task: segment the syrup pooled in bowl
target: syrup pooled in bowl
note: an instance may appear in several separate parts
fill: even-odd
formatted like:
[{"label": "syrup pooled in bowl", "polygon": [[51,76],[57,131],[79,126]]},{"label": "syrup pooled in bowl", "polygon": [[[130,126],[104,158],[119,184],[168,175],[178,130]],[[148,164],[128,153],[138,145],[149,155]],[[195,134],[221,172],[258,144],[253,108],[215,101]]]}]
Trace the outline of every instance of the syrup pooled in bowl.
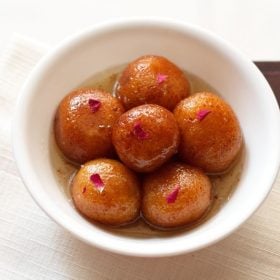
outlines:
[{"label": "syrup pooled in bowl", "polygon": [[[92,222],[104,230],[117,235],[128,236],[136,238],[169,237],[168,236],[179,235],[187,230],[189,231],[204,223],[216,214],[230,198],[236,187],[240,178],[242,171],[245,155],[245,150],[243,146],[239,154],[239,155],[228,171],[222,174],[209,175],[212,185],[212,201],[211,205],[204,215],[198,220],[192,224],[176,229],[169,230],[157,229],[153,226],[149,226],[140,216],[135,222],[125,226],[119,227],[110,227]],[[55,175],[59,185],[71,204],[75,207],[72,201],[70,188],[72,179],[79,169],[79,166],[72,163],[63,156],[57,146],[53,134],[50,140],[50,151],[52,164]],[[125,65],[121,65],[96,74],[77,86],[76,88],[91,87],[110,92],[115,96],[115,90],[118,85],[117,81]],[[189,80],[191,88],[191,94],[198,92],[217,92],[209,84],[197,76],[190,73],[185,72]]]}]

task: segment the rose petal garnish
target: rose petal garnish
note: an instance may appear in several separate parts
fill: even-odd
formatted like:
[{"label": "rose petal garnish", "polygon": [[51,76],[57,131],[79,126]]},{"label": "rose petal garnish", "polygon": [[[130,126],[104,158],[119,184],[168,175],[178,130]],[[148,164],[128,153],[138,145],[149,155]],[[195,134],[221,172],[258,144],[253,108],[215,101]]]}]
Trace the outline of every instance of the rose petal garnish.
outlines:
[{"label": "rose petal garnish", "polygon": [[149,138],[149,134],[143,130],[143,129],[140,122],[136,122],[134,125],[133,130],[133,134],[140,140],[144,140]]},{"label": "rose petal garnish", "polygon": [[98,100],[93,99],[89,99],[88,101],[88,105],[89,105],[91,111],[93,112],[97,112],[99,109],[101,105],[101,102]]},{"label": "rose petal garnish", "polygon": [[210,112],[211,114],[211,111],[207,109],[203,109],[197,112],[197,116],[196,116],[199,121],[202,121]]},{"label": "rose petal garnish", "polygon": [[158,74],[156,78],[157,79],[157,83],[160,84],[166,80],[168,76],[163,74]]},{"label": "rose petal garnish", "polygon": [[86,187],[84,187],[82,191],[82,193],[85,193],[86,191]]},{"label": "rose petal garnish", "polygon": [[91,182],[92,182],[97,189],[101,192],[102,192],[104,188],[104,184],[99,174],[95,173],[96,174],[92,174],[90,177]]},{"label": "rose petal garnish", "polygon": [[180,188],[180,186],[176,185],[172,192],[167,195],[166,199],[167,203],[174,203],[176,201]]}]

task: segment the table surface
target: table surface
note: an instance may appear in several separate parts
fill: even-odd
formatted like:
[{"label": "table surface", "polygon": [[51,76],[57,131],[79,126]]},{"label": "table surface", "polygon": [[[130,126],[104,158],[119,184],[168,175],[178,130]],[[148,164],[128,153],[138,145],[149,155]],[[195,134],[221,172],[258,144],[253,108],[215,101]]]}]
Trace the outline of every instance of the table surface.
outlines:
[{"label": "table surface", "polygon": [[280,60],[280,38],[279,34],[280,20],[280,0],[229,0],[225,1],[219,0],[174,0],[170,1],[150,0],[133,1],[123,0],[114,1],[106,0],[99,1],[95,0],[86,0],[72,1],[62,0],[58,1],[54,0],[43,1],[31,0],[0,0],[0,53],[2,52],[14,32],[29,36],[52,46],[74,32],[101,21],[108,19],[131,16],[160,16],[173,18],[195,24],[208,29],[218,34],[230,42],[246,54],[253,60]]}]

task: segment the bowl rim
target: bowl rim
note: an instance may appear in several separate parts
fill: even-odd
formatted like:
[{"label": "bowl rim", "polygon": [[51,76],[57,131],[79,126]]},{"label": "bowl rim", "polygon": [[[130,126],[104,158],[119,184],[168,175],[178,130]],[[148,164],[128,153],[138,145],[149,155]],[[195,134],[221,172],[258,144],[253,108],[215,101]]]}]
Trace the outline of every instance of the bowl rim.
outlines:
[{"label": "bowl rim", "polygon": [[[203,28],[181,21],[168,18],[148,17],[150,18],[143,17],[139,18],[125,18],[110,20],[92,26],[82,31],[68,37],[46,54],[34,68],[25,82],[21,90],[17,101],[16,110],[12,125],[12,142],[14,155],[19,172],[26,188],[37,204],[48,216],[58,224],[70,232],[79,239],[91,245],[109,251],[125,255],[148,257],[159,257],[177,255],[194,251],[213,244],[226,237],[238,228],[242,224],[258,209],[269,193],[276,178],[280,164],[280,132],[279,128],[280,120],[279,108],[275,97],[268,83],[253,62],[223,39],[209,31]],[[266,180],[264,195],[244,217],[230,227],[205,241],[190,248],[182,245],[180,248],[169,246],[160,252],[142,251],[138,252],[127,246],[115,245],[116,241],[111,244],[100,243],[82,234],[71,225],[71,220],[60,218],[51,206],[37,190],[29,173],[30,171],[26,165],[26,160],[24,152],[25,147],[21,140],[25,132],[21,123],[27,113],[26,103],[25,100],[31,97],[32,83],[47,69],[50,62],[55,59],[68,48],[74,46],[84,39],[106,32],[112,32],[128,28],[136,28],[138,27],[152,27],[172,29],[174,31],[178,31],[187,32],[208,40],[234,53],[240,58],[250,71],[254,71],[267,90],[266,97],[269,101],[271,108],[270,112],[275,120],[274,124],[275,132],[274,130],[275,145],[273,153],[273,163]]]}]

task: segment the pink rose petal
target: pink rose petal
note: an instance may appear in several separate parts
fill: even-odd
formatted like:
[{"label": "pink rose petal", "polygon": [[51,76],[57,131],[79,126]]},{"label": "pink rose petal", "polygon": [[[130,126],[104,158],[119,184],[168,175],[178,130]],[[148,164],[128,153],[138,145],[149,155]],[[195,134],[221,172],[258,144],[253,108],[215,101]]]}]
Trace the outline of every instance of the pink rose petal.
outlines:
[{"label": "pink rose petal", "polygon": [[172,192],[167,195],[166,199],[167,203],[174,203],[176,201],[180,188],[180,186],[176,185]]},{"label": "pink rose petal", "polygon": [[144,140],[149,138],[149,134],[143,130],[142,126],[141,126],[140,122],[136,122],[134,125],[133,130],[133,134],[140,140]]},{"label": "pink rose petal", "polygon": [[157,83],[160,84],[166,80],[168,76],[163,74],[158,74],[156,78],[157,79]]},{"label": "pink rose petal", "polygon": [[88,104],[92,112],[97,112],[99,109],[101,105],[101,102],[98,100],[93,99],[89,99],[88,102]]},{"label": "pink rose petal", "polygon": [[92,174],[90,177],[91,182],[92,182],[97,189],[101,192],[102,192],[104,188],[104,184],[99,174],[95,173],[96,174]]},{"label": "pink rose petal", "polygon": [[207,109],[203,109],[197,112],[197,116],[196,116],[199,121],[202,121],[210,112],[211,114],[211,111]]}]

